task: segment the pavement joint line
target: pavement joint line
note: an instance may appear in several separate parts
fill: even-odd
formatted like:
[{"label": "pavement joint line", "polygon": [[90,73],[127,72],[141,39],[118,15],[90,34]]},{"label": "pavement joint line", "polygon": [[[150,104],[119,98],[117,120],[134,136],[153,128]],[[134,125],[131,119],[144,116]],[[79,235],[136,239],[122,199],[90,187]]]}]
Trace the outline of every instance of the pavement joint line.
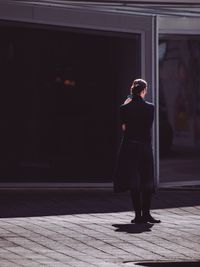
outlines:
[{"label": "pavement joint line", "polygon": [[[17,257],[20,261],[21,259],[21,255],[18,255],[18,254],[14,252],[8,251],[10,253],[15,255],[15,257]],[[38,263],[31,260],[33,259],[27,258],[25,258],[22,260],[26,262],[30,260],[31,261],[33,262],[31,263]],[[11,259],[9,259],[11,262],[15,262]],[[7,250],[5,249],[4,249],[5,251]],[[23,264],[22,266],[24,266]],[[25,266],[27,266],[26,264]],[[2,257],[2,256],[1,255],[1,257]],[[4,257],[4,259],[5,259],[5,258]],[[13,261],[11,261],[11,260],[12,260]]]},{"label": "pavement joint line", "polygon": [[[153,251],[151,251],[153,254],[157,254],[158,256],[162,256],[161,255]],[[122,249],[123,251],[128,252],[128,251]],[[119,239],[124,241],[124,240],[119,238]],[[137,256],[136,254],[135,256]],[[89,229],[90,229],[90,228],[89,227]],[[99,231],[98,230],[98,232],[99,232]],[[100,233],[101,233],[101,232],[100,231]],[[152,242],[152,244],[153,244],[153,243]],[[117,247],[116,246],[116,248],[117,248]],[[172,249],[172,251],[173,251],[173,250]]]},{"label": "pavement joint line", "polygon": [[[84,242],[79,240],[75,238],[69,237],[64,234],[62,235],[64,236],[65,236],[69,239],[75,240],[78,241],[78,242],[83,244],[86,245]],[[88,244],[87,245],[87,246],[92,248],[96,250],[100,250],[98,251],[105,253],[103,250],[99,249],[98,249],[95,247]],[[50,230],[51,231],[57,234],[61,235],[61,234],[57,232],[54,230]],[[46,228],[42,226],[39,226],[42,228],[46,230],[49,230],[49,229]],[[64,243],[62,243],[57,240],[54,241],[61,243],[62,244]],[[38,227],[38,225],[34,223],[29,223],[32,224],[37,225]],[[70,248],[72,248],[71,246]],[[110,255],[112,255],[111,253]]]},{"label": "pavement joint line", "polygon": [[[31,240],[32,239],[29,239],[26,237],[19,235],[17,236],[21,236],[20,237],[27,240],[33,243],[35,243],[40,246],[44,246],[42,247],[46,248],[51,251],[54,252],[54,250],[50,249],[46,246],[45,245],[41,245],[41,244]],[[54,258],[51,259],[55,261],[55,262],[59,262],[60,261]],[[14,243],[19,246],[19,244],[14,241],[11,241]],[[32,250],[31,251],[35,253],[37,251]],[[27,247],[22,247],[25,248]],[[51,258],[50,256],[49,258]]]},{"label": "pavement joint line", "polygon": [[195,215],[197,214],[191,211],[186,209],[186,208],[183,207],[181,208],[180,209],[186,212],[192,214],[190,215]]},{"label": "pavement joint line", "polygon": [[[188,234],[192,235],[194,234],[188,233],[186,230],[185,232],[185,228],[183,228],[180,230]],[[194,235],[199,236],[200,236],[200,234],[195,233],[197,234]],[[171,228],[171,227],[170,226],[170,228]],[[173,228],[172,227],[172,229],[173,229]]]},{"label": "pavement joint line", "polygon": [[[77,261],[84,262],[83,260],[78,259],[71,255],[67,255],[58,250],[55,250],[54,248],[54,250],[43,244],[39,243],[34,240],[34,241],[32,240],[28,240],[31,241],[33,243],[38,243],[36,244],[44,247],[46,247],[49,251],[50,249],[50,253],[57,254],[55,253],[60,254],[61,254],[66,257],[73,258]],[[46,250],[46,253],[44,253],[45,256],[47,252],[49,259],[50,258],[52,259],[57,262],[54,263],[58,263],[60,262],[58,258],[62,256],[56,257],[55,256],[53,257],[49,256],[48,252]],[[23,239],[28,239],[24,237],[23,237]],[[90,263],[86,262],[85,263],[89,264]]]},{"label": "pavement joint line", "polygon": [[[121,248],[119,248],[117,247],[112,245],[108,242],[107,242],[100,240],[98,241],[102,241],[101,242],[116,248],[119,249]],[[88,235],[86,236],[92,237],[94,236]],[[122,249],[120,250],[127,252],[127,251]],[[80,233],[81,233],[81,231],[77,231]],[[139,256],[137,255],[135,254],[135,256]],[[65,226],[64,228],[66,228]],[[79,226],[79,225],[78,224],[78,226]],[[68,227],[68,229],[69,229],[69,228]],[[111,255],[112,255],[112,254],[111,253]]]},{"label": "pavement joint line", "polygon": [[[5,250],[6,250],[15,254],[15,255],[22,256],[22,255],[11,250],[6,248]],[[32,258],[31,257],[27,257],[26,255],[26,259],[28,259],[32,260]],[[35,262],[40,264],[40,261],[35,260]],[[38,255],[40,255],[39,252]],[[21,248],[20,247],[20,249],[21,249]],[[1,263],[1,262],[0,261],[0,263]]]},{"label": "pavement joint line", "polygon": [[[8,260],[7,258],[3,257],[7,262],[15,264],[17,263],[11,259]],[[1,257],[2,259],[2,256]]]},{"label": "pavement joint line", "polygon": [[193,252],[194,252],[194,250],[185,246],[182,245],[169,240],[169,239],[165,237],[165,238],[159,236],[159,234],[154,234],[154,236],[156,236],[161,239],[164,239],[162,240],[169,242],[167,243],[171,243],[177,245],[179,247],[183,247],[181,248],[187,249]]},{"label": "pavement joint line", "polygon": [[[173,243],[174,242],[168,241],[167,238],[166,241]],[[178,246],[180,246],[184,248],[184,246],[180,245]],[[165,239],[161,238],[159,238],[164,240],[165,240]],[[183,255],[185,254],[179,253]],[[159,237],[158,235],[157,237]],[[105,225],[104,226],[105,228]],[[172,249],[172,251],[173,251],[173,250]]]},{"label": "pavement joint line", "polygon": [[[55,240],[53,241],[55,241],[59,243],[60,243],[59,241]],[[68,245],[61,243],[63,245],[66,246]],[[68,246],[70,249],[74,249],[73,248]],[[39,233],[32,231],[37,234]],[[58,251],[56,252],[63,253],[59,251]],[[69,255],[67,255],[71,257],[73,256]],[[22,226],[17,225],[20,227]],[[39,244],[41,245],[42,244],[38,243]],[[25,229],[24,226],[23,228]],[[76,251],[75,248],[74,250]],[[45,235],[44,237],[46,237]],[[32,239],[31,241],[33,241]],[[86,263],[88,263],[87,261]],[[33,223],[32,222],[32,224],[33,224]],[[27,230],[27,229],[26,228],[26,230]],[[35,241],[34,240],[34,242],[35,242]],[[65,255],[65,254],[64,253],[64,255]]]},{"label": "pavement joint line", "polygon": [[[59,260],[49,256],[47,258],[51,259],[51,261],[53,261],[56,265],[56,263],[60,263],[60,261]],[[13,242],[19,246],[19,243],[18,243],[14,241]],[[30,250],[34,253],[36,252],[34,250]],[[24,248],[21,244],[20,247],[21,245],[24,249],[25,247]],[[54,252],[53,249],[52,252]],[[47,254],[42,254],[45,255]],[[26,237],[26,239],[27,239],[27,238]],[[42,253],[42,252],[41,251],[41,253]]]},{"label": "pavement joint line", "polygon": [[[191,237],[189,240],[189,238],[184,236],[184,240],[187,239],[185,240],[192,241],[198,245],[200,245],[200,241],[198,242],[194,241]],[[165,230],[166,229],[161,228],[160,232],[164,232],[163,233],[171,235],[170,233]],[[182,238],[182,233],[179,233],[179,235],[177,235],[177,230],[175,234],[173,230],[173,235],[174,235],[181,238],[182,240],[181,236]]]}]

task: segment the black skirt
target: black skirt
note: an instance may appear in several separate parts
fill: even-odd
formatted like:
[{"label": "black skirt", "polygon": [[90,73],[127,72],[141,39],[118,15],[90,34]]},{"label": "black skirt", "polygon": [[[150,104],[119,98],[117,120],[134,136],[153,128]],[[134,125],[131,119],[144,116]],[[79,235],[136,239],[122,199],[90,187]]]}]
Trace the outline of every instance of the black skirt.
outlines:
[{"label": "black skirt", "polygon": [[151,144],[145,143],[138,141],[132,140],[128,140],[124,138],[122,141],[119,152],[117,165],[116,170],[114,176],[114,192],[123,192],[129,190],[146,191],[151,192],[155,192],[154,173],[154,164],[152,148]]}]

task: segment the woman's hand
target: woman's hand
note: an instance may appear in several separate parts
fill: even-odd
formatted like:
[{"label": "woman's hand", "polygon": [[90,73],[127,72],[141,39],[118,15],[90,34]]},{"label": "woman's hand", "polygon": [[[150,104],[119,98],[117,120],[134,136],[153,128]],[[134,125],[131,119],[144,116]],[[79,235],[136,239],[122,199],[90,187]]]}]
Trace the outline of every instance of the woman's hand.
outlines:
[{"label": "woman's hand", "polygon": [[132,100],[133,99],[129,97],[125,100],[124,104],[127,104],[131,102]]},{"label": "woman's hand", "polygon": [[125,131],[126,129],[126,124],[124,122],[122,125],[122,130]]}]

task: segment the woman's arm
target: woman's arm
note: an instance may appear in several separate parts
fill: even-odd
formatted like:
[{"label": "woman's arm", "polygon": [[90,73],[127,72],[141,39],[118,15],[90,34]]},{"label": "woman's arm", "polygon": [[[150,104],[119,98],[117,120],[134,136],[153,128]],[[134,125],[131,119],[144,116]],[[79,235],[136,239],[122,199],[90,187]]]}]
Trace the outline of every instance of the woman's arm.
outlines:
[{"label": "woman's arm", "polygon": [[132,100],[132,99],[129,95],[121,107],[120,112],[121,110],[121,115],[122,129],[124,132],[126,129],[126,123],[124,121],[124,113],[123,109],[124,105],[125,105],[131,102]]},{"label": "woman's arm", "polygon": [[131,102],[132,100],[133,99],[129,97],[125,100],[124,104],[127,104]]},{"label": "woman's arm", "polygon": [[122,130],[125,131],[126,129],[126,124],[124,122],[122,125]]}]

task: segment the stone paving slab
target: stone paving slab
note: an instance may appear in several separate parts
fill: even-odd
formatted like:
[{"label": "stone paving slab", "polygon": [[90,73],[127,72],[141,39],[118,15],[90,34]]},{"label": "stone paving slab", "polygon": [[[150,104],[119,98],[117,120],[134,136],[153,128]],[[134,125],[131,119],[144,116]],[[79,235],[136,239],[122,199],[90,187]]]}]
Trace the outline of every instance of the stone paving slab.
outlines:
[{"label": "stone paving slab", "polygon": [[33,267],[37,266],[82,267],[107,267],[137,266],[135,263],[169,261],[175,262],[200,261],[200,191],[159,191],[154,197],[152,205],[152,212],[154,216],[162,220],[162,224],[147,224],[135,225],[130,223],[133,216],[130,198],[128,193],[114,195],[111,189],[81,189],[15,190],[9,190],[0,190],[0,260],[0,267],[27,266]]}]

